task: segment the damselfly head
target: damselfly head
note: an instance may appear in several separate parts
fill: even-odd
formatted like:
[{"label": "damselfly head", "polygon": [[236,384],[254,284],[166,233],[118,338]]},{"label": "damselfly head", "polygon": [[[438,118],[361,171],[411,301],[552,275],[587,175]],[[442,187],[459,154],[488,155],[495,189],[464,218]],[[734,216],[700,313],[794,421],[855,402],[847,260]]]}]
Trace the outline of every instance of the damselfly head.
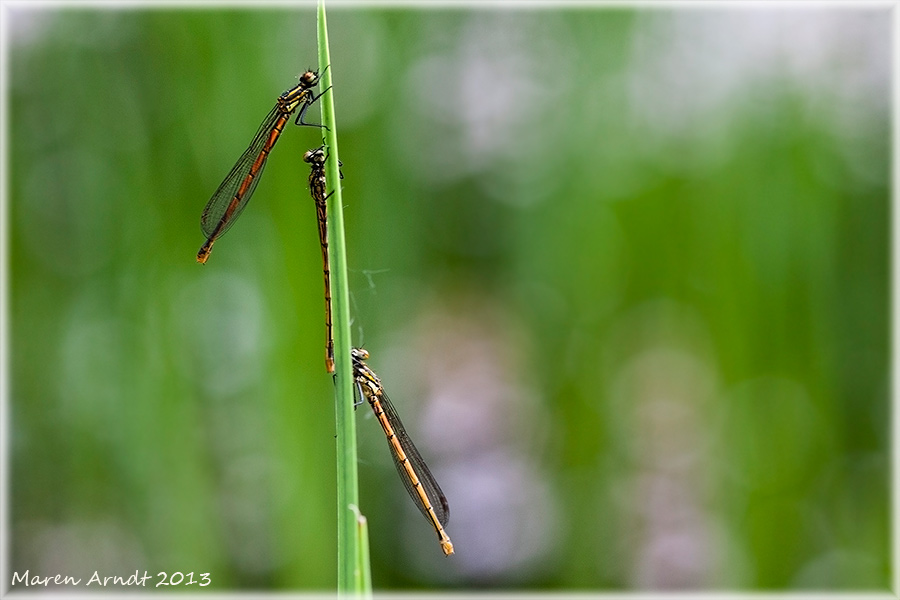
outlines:
[{"label": "damselfly head", "polygon": [[316,71],[308,70],[299,77],[299,82],[305,87],[311,88],[315,86],[318,82],[318,72]]},{"label": "damselfly head", "polygon": [[363,348],[353,348],[351,351],[352,359],[363,361],[369,359],[369,353]]},{"label": "damselfly head", "polygon": [[326,157],[324,147],[318,147],[320,148],[308,150],[304,153],[303,160],[308,163],[311,164],[323,165],[325,161]]}]

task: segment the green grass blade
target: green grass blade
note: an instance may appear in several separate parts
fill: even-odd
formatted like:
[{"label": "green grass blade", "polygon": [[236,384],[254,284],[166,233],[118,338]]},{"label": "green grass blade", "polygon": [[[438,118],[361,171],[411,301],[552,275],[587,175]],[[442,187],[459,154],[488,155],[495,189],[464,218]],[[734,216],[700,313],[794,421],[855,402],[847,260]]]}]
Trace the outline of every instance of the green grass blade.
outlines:
[{"label": "green grass blade", "polygon": [[357,454],[352,373],[349,300],[349,290],[340,180],[339,153],[334,105],[333,70],[330,66],[330,58],[324,2],[320,0],[318,7],[318,41],[320,80],[321,90],[332,88],[320,98],[321,117],[330,158],[325,166],[330,196],[327,205],[329,259],[330,263],[334,342],[335,350],[336,425],[337,437],[338,563],[338,593],[348,595],[359,589],[363,571],[359,566],[360,544],[355,508],[358,504]]}]

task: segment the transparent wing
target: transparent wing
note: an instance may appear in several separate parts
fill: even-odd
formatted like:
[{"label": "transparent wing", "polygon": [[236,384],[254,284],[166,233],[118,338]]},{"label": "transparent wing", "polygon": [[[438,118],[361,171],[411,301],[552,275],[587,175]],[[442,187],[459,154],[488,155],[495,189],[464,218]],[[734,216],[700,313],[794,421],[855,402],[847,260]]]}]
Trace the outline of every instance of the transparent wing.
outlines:
[{"label": "transparent wing", "polygon": [[[418,477],[424,491],[441,525],[445,526],[449,519],[449,505],[440,487],[434,478],[418,450],[408,435],[392,403],[382,388],[382,393],[379,399],[386,416],[393,429],[398,442]],[[412,499],[424,516],[428,518],[427,509],[417,492],[407,471],[395,450],[394,446],[389,443],[392,458],[407,491]]]},{"label": "transparent wing", "polygon": [[285,114],[276,105],[263,121],[250,145],[237,162],[207,203],[201,217],[201,229],[206,236],[221,236],[231,227],[248,203],[258,183],[265,166],[268,156],[290,116]]}]

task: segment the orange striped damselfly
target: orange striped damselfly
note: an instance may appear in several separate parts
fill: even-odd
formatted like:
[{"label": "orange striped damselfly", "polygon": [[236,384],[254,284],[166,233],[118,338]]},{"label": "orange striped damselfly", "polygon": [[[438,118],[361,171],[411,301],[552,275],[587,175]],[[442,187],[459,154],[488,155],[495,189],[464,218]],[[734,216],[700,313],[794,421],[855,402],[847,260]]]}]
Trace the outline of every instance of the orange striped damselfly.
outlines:
[{"label": "orange striped damselfly", "polygon": [[444,495],[406,431],[378,377],[365,362],[369,357],[368,351],[361,348],[353,348],[351,352],[355,383],[360,393],[370,404],[387,438],[392,458],[402,481],[413,501],[435,530],[444,554],[448,556],[454,553],[453,545],[444,528],[449,518],[449,505]]},{"label": "orange striped damselfly", "polygon": [[305,124],[302,119],[307,109],[320,96],[314,96],[312,89],[317,85],[319,78],[317,71],[307,70],[299,79],[299,83],[279,96],[274,107],[264,119],[250,145],[209,200],[201,216],[201,228],[207,239],[197,254],[197,262],[206,263],[214,242],[231,227],[248,203],[263,171],[269,154],[292,115],[300,108],[296,122],[299,126]]},{"label": "orange striped damselfly", "polygon": [[326,204],[328,196],[326,179],[324,166],[329,156],[324,145],[316,149],[307,151],[302,159],[311,166],[311,172],[309,178],[309,189],[316,206],[319,235],[323,258],[323,266],[325,293],[326,339],[326,369],[328,373],[334,373],[334,350],[332,328],[331,295],[330,286],[330,273],[328,253],[327,226],[326,214],[327,214]]}]

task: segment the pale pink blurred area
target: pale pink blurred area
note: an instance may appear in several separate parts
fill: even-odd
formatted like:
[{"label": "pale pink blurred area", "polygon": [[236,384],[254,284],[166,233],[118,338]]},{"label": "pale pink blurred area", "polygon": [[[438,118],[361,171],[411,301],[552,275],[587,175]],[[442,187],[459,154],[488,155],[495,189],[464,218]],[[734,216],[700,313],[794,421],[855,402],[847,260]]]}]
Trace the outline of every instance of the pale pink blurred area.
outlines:
[{"label": "pale pink blurred area", "polygon": [[[426,450],[430,466],[439,480],[452,508],[448,529],[457,551],[449,568],[455,577],[470,581],[508,581],[537,577],[552,567],[552,557],[560,541],[558,530],[565,525],[562,506],[545,461],[551,445],[546,412],[533,392],[533,379],[526,370],[534,352],[524,335],[522,324],[496,303],[474,294],[433,295],[398,333],[405,342],[390,344],[381,355],[381,371],[385,385],[393,386],[392,397],[418,401],[404,410],[417,412],[416,433]],[[426,556],[416,555],[413,559],[431,565]]]}]

